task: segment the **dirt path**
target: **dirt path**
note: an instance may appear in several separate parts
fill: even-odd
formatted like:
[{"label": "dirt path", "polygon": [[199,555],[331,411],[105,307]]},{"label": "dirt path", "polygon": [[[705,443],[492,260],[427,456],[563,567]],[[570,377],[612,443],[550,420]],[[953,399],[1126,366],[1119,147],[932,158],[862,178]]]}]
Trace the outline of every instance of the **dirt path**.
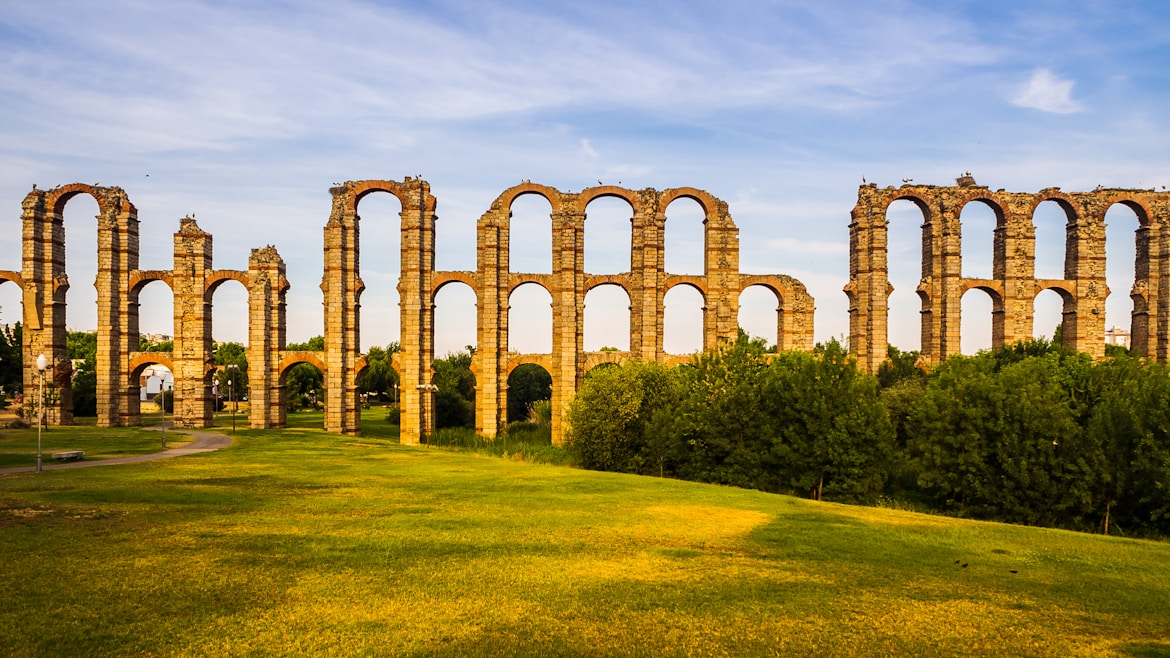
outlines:
[{"label": "dirt path", "polygon": [[[160,460],[187,455],[210,452],[232,445],[233,439],[229,436],[218,433],[184,429],[171,432],[172,436],[181,435],[193,437],[192,443],[180,447],[168,449],[162,452],[98,460],[55,463],[49,455],[44,455],[43,470],[52,470],[90,467]],[[0,475],[28,472],[35,472],[35,466],[0,468]],[[145,428],[146,429],[162,430],[165,426],[161,424]],[[165,427],[170,427],[170,423],[166,423]]]}]

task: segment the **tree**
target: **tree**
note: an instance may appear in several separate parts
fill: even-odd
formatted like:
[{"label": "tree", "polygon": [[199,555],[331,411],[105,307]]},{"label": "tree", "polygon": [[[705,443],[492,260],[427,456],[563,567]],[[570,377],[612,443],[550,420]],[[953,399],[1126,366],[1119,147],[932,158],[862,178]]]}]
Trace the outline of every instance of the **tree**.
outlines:
[{"label": "tree", "polygon": [[568,415],[570,428],[564,445],[579,466],[587,469],[662,475],[669,473],[670,439],[678,433],[671,425],[681,389],[681,377],[678,372],[653,362],[632,361],[618,366],[594,369],[570,405]]},{"label": "tree", "polygon": [[358,385],[360,393],[373,393],[381,400],[387,400],[391,392],[399,383],[399,376],[392,366],[393,355],[400,351],[400,344],[396,341],[391,343],[385,348],[372,346],[367,355],[367,365],[358,378]]},{"label": "tree", "polygon": [[[215,361],[219,368],[215,376],[218,394],[226,399],[230,396],[236,400],[247,399],[249,395],[249,385],[247,351],[243,344],[236,342],[223,342],[214,345],[215,355]],[[229,370],[228,365],[236,366]]]},{"label": "tree", "polygon": [[76,366],[72,381],[72,412],[74,416],[87,417],[97,416],[96,385],[96,366],[97,336],[96,332],[79,332],[69,331],[67,335],[66,347],[67,355]]},{"label": "tree", "polygon": [[13,326],[0,325],[0,387],[5,393],[10,394],[21,390],[23,385],[23,361],[22,330],[21,323],[17,322]]},{"label": "tree", "polygon": [[[300,408],[324,399],[325,391],[323,373],[314,366],[308,363],[298,363],[288,370],[285,379],[286,401],[290,409]],[[324,336],[316,336],[303,343],[293,343],[286,346],[287,351],[309,351],[324,352]]]},{"label": "tree", "polygon": [[462,351],[451,353],[445,357],[434,362],[434,383],[439,389],[434,395],[435,427],[475,427],[475,396],[476,380],[470,369],[475,351],[475,347],[469,345]]},{"label": "tree", "polygon": [[528,419],[533,402],[550,399],[552,379],[550,374],[541,366],[534,364],[521,364],[515,368],[508,378],[507,419],[509,423]]}]

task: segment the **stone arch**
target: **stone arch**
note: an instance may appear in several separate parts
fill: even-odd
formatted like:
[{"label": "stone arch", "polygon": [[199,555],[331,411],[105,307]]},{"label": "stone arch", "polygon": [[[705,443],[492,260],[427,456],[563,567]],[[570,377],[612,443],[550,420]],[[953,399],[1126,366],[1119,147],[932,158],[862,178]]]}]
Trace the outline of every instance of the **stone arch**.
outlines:
[{"label": "stone arch", "polygon": [[436,272],[432,280],[432,290],[431,295],[432,303],[442,288],[452,283],[462,283],[472,290],[478,300],[480,294],[478,278],[474,272],[458,271],[446,271],[444,272]]},{"label": "stone arch", "polygon": [[205,281],[205,291],[210,294],[226,281],[233,280],[239,282],[246,290],[249,286],[249,280],[247,272],[236,270],[215,270],[209,273]]},{"label": "stone arch", "polygon": [[[741,285],[739,306],[740,310],[738,322],[741,328],[749,335],[758,335],[776,346],[780,346],[781,316],[783,312],[784,298],[780,291],[768,281],[749,282],[745,280]],[[758,306],[761,302],[750,305],[745,305],[743,296],[753,290],[766,291],[774,305],[770,313],[768,332],[761,334],[751,329],[763,329],[764,320],[752,319],[745,322],[745,311],[754,306]],[[762,309],[757,309],[756,314],[763,315]]]},{"label": "stone arch", "polygon": [[[551,290],[537,281],[527,281],[526,283],[510,288],[507,299],[507,349],[525,352],[546,352],[544,348],[547,341],[547,353],[552,353],[553,321],[553,299]],[[539,350],[522,349],[513,330],[518,324],[517,319],[524,319],[530,331],[526,332],[530,336],[536,333],[530,329],[535,326],[542,330],[547,329],[547,334],[538,341]],[[543,292],[544,298],[538,300],[539,293],[533,293],[533,287]],[[517,317],[518,311],[521,315],[525,310],[529,313],[521,318]],[[534,306],[539,303],[543,306],[538,308]],[[528,347],[536,346],[532,341]],[[515,299],[519,293],[520,300]]]},{"label": "stone arch", "polygon": [[289,370],[294,366],[302,363],[306,363],[315,367],[324,374],[328,370],[324,359],[320,352],[308,351],[290,351],[284,353],[280,361],[277,371],[282,379],[286,376]]},{"label": "stone arch", "polygon": [[[508,297],[514,289],[531,282],[543,287],[553,299],[553,350],[539,360],[555,381],[554,440],[559,443],[564,431],[561,413],[583,379],[586,362],[641,358],[660,361],[674,360],[661,349],[662,301],[666,289],[685,284],[697,288],[710,311],[704,325],[704,344],[734,339],[741,277],[739,270],[738,233],[725,202],[698,188],[682,187],[661,191],[600,184],[576,193],[525,181],[502,192],[477,224],[477,266],[475,272],[439,272],[434,268],[436,200],[423,179],[408,176],[401,181],[377,180],[349,181],[331,186],[331,212],[324,229],[325,265],[321,287],[325,309],[325,349],[300,356],[285,350],[285,294],[289,288],[283,262],[272,246],[252,250],[248,271],[218,270],[212,266],[212,236],[199,228],[192,217],[182,217],[175,239],[175,267],[170,271],[138,270],[137,212],[121,189],[77,184],[29,193],[22,204],[25,245],[38,245],[40,251],[26,258],[21,271],[2,275],[22,286],[26,336],[41,336],[24,351],[53,353],[55,363],[63,362],[63,308],[58,300],[70,284],[62,263],[55,263],[51,250],[64,243],[60,212],[70,197],[90,193],[98,205],[103,290],[101,308],[109,319],[99,350],[106,362],[99,366],[99,407],[104,409],[100,424],[134,424],[138,409],[124,392],[126,369],[138,346],[130,298],[150,281],[165,280],[175,299],[175,350],[169,357],[182,391],[176,390],[176,422],[209,423],[211,366],[210,307],[212,294],[228,279],[244,284],[248,302],[248,366],[252,428],[284,425],[282,379],[291,363],[309,362],[327,378],[326,429],[347,434],[361,433],[356,378],[370,362],[360,351],[360,298],[365,285],[359,273],[358,206],[368,193],[383,192],[396,197],[401,207],[401,252],[399,280],[402,350],[391,360],[402,381],[402,442],[413,443],[425,432],[434,406],[427,388],[433,381],[436,296],[451,282],[465,283],[475,296],[478,347],[472,369],[477,379],[477,427],[491,437],[498,427],[502,377],[510,373],[506,342]],[[620,198],[631,211],[630,264],[619,272],[588,277],[582,266],[586,210],[594,201]],[[536,275],[511,272],[508,257],[511,206],[517,198],[531,193],[543,197],[551,209],[553,272]],[[662,237],[667,205],[684,197],[700,205],[704,226],[704,269],[702,274],[671,279],[664,270]],[[583,347],[584,301],[591,289],[617,284],[630,314],[629,351],[588,354]],[[801,285],[782,284],[786,310],[794,298],[812,310]]]},{"label": "stone arch", "polygon": [[551,295],[554,288],[553,275],[519,273],[512,273],[509,279],[507,291],[509,296],[518,288],[524,285],[531,284],[537,285],[545,289]]},{"label": "stone arch", "polygon": [[[666,288],[663,292],[661,304],[663,308],[663,339],[664,343],[663,352],[669,354],[687,354],[697,352],[709,347],[704,344],[704,332],[706,308],[706,297],[702,288],[688,281],[682,281],[676,285]],[[695,350],[678,349],[677,333],[673,336],[675,345],[673,349],[667,347],[668,337],[668,330],[672,333],[679,331],[677,327],[671,328],[671,322],[677,323],[685,319],[680,317],[684,311],[668,309],[667,299],[674,290],[691,290],[698,295],[697,344]],[[697,341],[691,341],[693,345]],[[692,320],[696,318],[685,318]]]},{"label": "stone arch", "polygon": [[583,234],[581,247],[584,272],[594,274],[628,273],[635,269],[634,262],[638,257],[636,225],[643,221],[641,199],[627,190],[611,186],[585,189],[577,198]]},{"label": "stone arch", "polygon": [[[606,280],[609,277],[591,277],[590,283],[585,289],[582,298],[582,337],[583,349],[590,350],[590,346],[587,342],[594,338],[598,332],[605,323],[589,310],[590,296],[593,295],[595,307],[602,306],[612,313],[621,313],[621,303],[616,298],[598,303],[598,299],[604,300],[610,295],[605,290],[611,287],[621,291],[625,298],[626,323],[625,340],[620,342],[626,343],[625,350],[629,350],[637,339],[632,335],[633,329],[633,318],[630,309],[633,299],[630,289],[619,279]],[[616,320],[610,320],[614,327],[614,336],[617,336]],[[622,349],[620,345],[613,346]]]},{"label": "stone arch", "polygon": [[140,375],[143,369],[150,365],[161,365],[167,367],[174,375],[175,371],[175,367],[170,355],[164,352],[138,352],[130,361],[128,365],[129,374],[131,378],[135,378]]},{"label": "stone arch", "polygon": [[629,361],[631,357],[628,351],[595,351],[593,352],[588,352],[586,356],[583,369],[585,374],[597,367],[611,365],[621,365]]}]

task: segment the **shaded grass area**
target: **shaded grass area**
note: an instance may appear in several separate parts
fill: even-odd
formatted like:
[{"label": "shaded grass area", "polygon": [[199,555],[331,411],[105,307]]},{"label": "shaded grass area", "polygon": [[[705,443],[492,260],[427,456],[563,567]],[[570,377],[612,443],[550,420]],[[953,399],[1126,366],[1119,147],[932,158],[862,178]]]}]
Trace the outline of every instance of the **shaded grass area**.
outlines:
[{"label": "shaded grass area", "polygon": [[[41,432],[43,458],[46,463],[52,463],[51,452],[65,450],[84,450],[86,460],[92,460],[127,456],[161,451],[161,437],[158,431],[135,428],[96,428],[91,423],[67,426],[51,426]],[[37,428],[0,430],[0,468],[36,465]],[[168,438],[174,441],[185,440],[171,433]]]},{"label": "shaded grass area", "polygon": [[234,448],[177,460],[0,477],[0,655],[172,655],[628,655],[1166,655],[1170,643],[1170,545],[837,505],[702,484],[585,471],[398,444],[393,437],[329,435],[316,427],[239,432]]}]

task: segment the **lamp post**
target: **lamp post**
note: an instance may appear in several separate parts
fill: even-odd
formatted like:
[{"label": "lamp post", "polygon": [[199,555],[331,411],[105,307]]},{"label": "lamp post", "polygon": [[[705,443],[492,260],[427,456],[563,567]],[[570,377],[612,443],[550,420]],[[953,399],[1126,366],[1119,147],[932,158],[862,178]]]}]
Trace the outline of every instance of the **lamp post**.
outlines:
[{"label": "lamp post", "polygon": [[45,371],[48,364],[47,359],[43,353],[37,357],[36,364],[40,376],[39,391],[38,417],[37,424],[38,429],[37,436],[38,440],[36,470],[38,473],[43,471],[42,454],[42,427],[45,413],[44,408],[44,383]]},{"label": "lamp post", "polygon": [[[236,430],[236,415],[237,407],[234,392],[234,380],[229,376],[228,382],[229,388],[229,396],[233,404],[232,415],[232,428],[233,434]],[[238,366],[235,364],[228,364],[225,369],[229,371],[238,371]]]},{"label": "lamp post", "polygon": [[166,430],[167,414],[166,406],[167,398],[166,392],[171,390],[172,417],[173,415],[173,380],[169,390],[164,377],[162,389],[162,448],[166,450],[167,444]]}]

